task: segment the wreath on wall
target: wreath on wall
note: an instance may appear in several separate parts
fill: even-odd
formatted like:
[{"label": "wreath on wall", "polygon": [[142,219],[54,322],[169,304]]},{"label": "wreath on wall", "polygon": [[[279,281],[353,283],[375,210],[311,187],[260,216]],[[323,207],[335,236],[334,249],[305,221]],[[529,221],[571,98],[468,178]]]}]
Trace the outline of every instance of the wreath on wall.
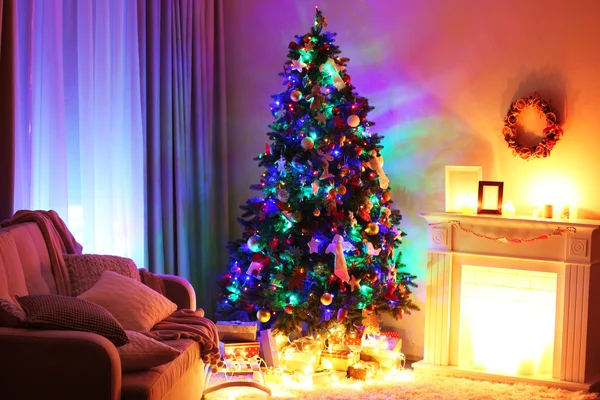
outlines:
[{"label": "wreath on wall", "polygon": [[[547,101],[543,100],[536,94],[525,98],[519,98],[512,103],[504,120],[503,135],[514,155],[525,160],[548,157],[559,139],[564,133],[557,118],[556,113],[552,110]],[[531,107],[536,111],[545,117],[547,125],[542,134],[541,139],[535,146],[531,147],[524,146],[519,143],[517,131],[517,122],[519,114],[529,107]]]}]

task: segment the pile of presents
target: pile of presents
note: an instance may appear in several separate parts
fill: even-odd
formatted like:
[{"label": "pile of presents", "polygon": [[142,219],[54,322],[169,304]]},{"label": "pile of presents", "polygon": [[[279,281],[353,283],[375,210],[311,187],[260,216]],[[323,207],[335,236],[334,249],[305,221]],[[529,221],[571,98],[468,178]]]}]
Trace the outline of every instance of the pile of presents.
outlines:
[{"label": "pile of presents", "polygon": [[264,330],[257,332],[257,324],[253,322],[219,321],[217,325],[221,342],[221,352],[226,363],[233,360],[256,364],[263,360],[268,368],[267,379],[276,382],[285,374],[295,374],[312,377],[312,383],[317,384],[319,380],[339,371],[345,371],[348,377],[364,380],[375,375],[381,369],[393,369],[402,368],[404,364],[404,356],[401,352],[402,342],[395,330],[385,329],[375,332],[371,330],[357,330],[351,333],[332,336],[323,341],[309,336],[300,337],[292,341],[287,340],[278,344],[271,330]]}]

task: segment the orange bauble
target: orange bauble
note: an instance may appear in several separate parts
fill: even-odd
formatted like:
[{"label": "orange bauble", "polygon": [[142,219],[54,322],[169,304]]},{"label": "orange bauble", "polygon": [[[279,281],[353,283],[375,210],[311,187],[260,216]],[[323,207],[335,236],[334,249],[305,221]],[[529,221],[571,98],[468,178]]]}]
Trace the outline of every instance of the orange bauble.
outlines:
[{"label": "orange bauble", "polygon": [[333,296],[329,293],[325,292],[320,298],[320,303],[326,306],[327,306],[331,304],[333,300]]}]

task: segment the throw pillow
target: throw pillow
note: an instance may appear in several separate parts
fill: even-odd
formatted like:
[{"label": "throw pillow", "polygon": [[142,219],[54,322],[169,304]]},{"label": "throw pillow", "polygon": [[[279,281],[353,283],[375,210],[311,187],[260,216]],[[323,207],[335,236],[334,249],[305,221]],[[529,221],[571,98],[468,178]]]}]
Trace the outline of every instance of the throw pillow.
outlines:
[{"label": "throw pillow", "polygon": [[155,324],[161,321],[175,311],[177,306],[167,298],[140,282],[111,271],[105,271],[95,285],[77,297],[99,305],[108,310],[126,330],[131,330],[141,332],[149,331]]},{"label": "throw pillow", "polygon": [[126,331],[129,341],[129,343],[117,349],[120,356],[122,369],[123,372],[143,371],[172,361],[180,354],[180,351],[135,331]]},{"label": "throw pillow", "polygon": [[98,334],[105,337],[118,347],[128,343],[127,335],[119,323],[108,311],[97,305],[87,301],[73,297],[49,294],[37,295],[17,296],[17,300],[26,314],[25,327],[44,329],[85,331]]},{"label": "throw pillow", "polygon": [[20,328],[24,327],[25,319],[25,314],[17,305],[10,301],[2,298],[0,298],[0,327]]},{"label": "throw pillow", "polygon": [[141,281],[138,269],[134,261],[128,258],[116,256],[92,254],[76,255],[65,254],[63,255],[70,279],[72,294],[75,297],[81,294],[93,286],[99,279],[104,271],[112,271],[136,280]]}]

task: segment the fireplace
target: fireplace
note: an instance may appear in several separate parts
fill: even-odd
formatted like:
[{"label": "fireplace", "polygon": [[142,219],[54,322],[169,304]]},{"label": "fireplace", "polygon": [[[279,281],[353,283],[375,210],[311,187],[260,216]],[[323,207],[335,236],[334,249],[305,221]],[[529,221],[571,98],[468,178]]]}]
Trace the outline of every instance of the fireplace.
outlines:
[{"label": "fireplace", "polygon": [[578,390],[591,390],[600,380],[600,221],[582,220],[561,220],[520,217],[510,218],[492,215],[469,215],[424,212],[419,214],[428,221],[428,278],[426,290],[424,359],[412,365],[416,372],[433,373],[504,382],[525,382]]}]

